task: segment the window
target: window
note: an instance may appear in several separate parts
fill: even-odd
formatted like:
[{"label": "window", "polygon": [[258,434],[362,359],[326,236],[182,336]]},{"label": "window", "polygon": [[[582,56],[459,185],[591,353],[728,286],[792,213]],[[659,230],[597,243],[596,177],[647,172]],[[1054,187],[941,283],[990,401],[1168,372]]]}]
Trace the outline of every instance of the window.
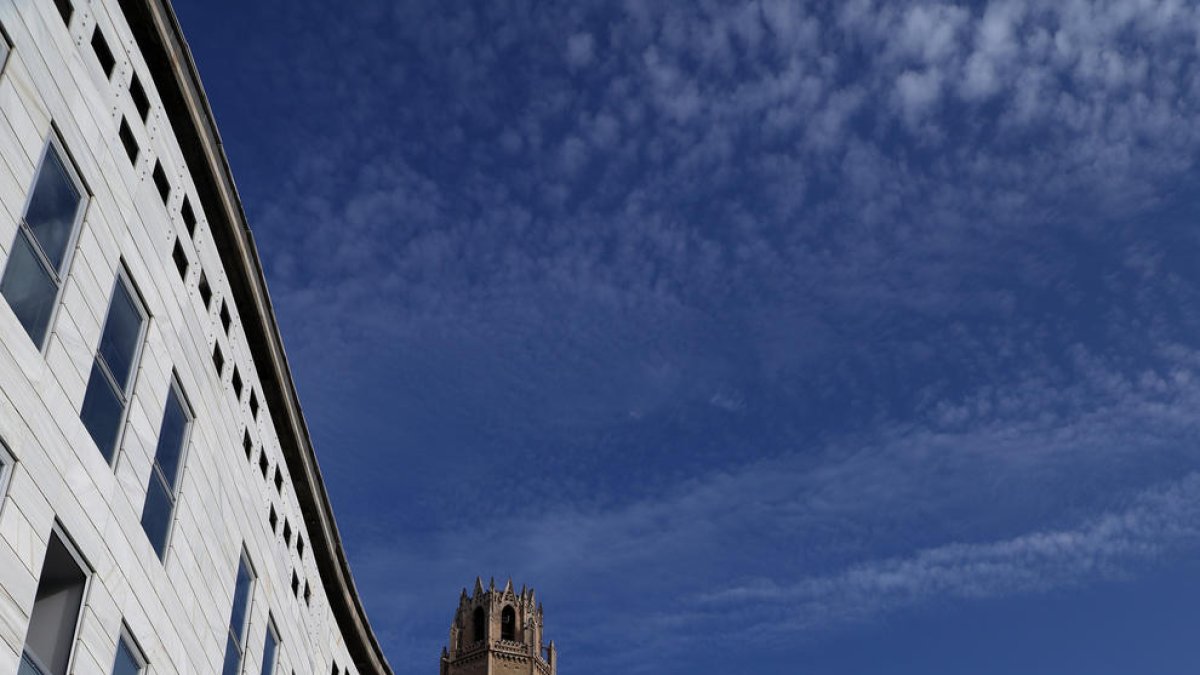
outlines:
[{"label": "window", "polygon": [[274,477],[274,483],[276,487],[279,494],[282,494],[282,489],[284,480],[282,473],[278,465],[277,465],[275,470]]},{"label": "window", "polygon": [[249,622],[249,608],[254,578],[253,571],[244,552],[239,562],[235,586],[230,621],[227,634],[227,647],[221,675],[237,675],[240,671],[246,647],[245,640]]},{"label": "window", "polygon": [[275,505],[271,505],[269,511],[269,516],[268,520],[270,528],[272,533],[276,532],[278,525],[278,518],[276,510],[274,506]]},{"label": "window", "polygon": [[91,46],[102,69],[106,77],[111,77],[115,64],[115,59],[99,27],[96,27],[93,32],[91,40]]},{"label": "window", "polygon": [[212,293],[211,288],[204,272],[202,270],[198,286],[198,290],[203,304],[206,310],[211,307]]},{"label": "window", "polygon": [[259,467],[261,472],[264,479],[266,479],[268,474],[269,468],[269,461],[266,456],[265,447],[261,452],[259,459]]},{"label": "window", "polygon": [[147,121],[150,109],[150,104],[146,93],[136,72],[132,77],[129,89],[130,97],[138,113],[143,121]]},{"label": "window", "polygon": [[117,650],[112,675],[139,675],[146,668],[146,660],[134,640],[130,637],[127,629],[123,629],[117,645]]},{"label": "window", "polygon": [[51,139],[45,149],[0,285],[0,290],[29,336],[40,347],[44,346],[52,312],[63,284],[68,257],[84,210],[84,191],[81,181],[64,159],[64,155],[55,139]]},{"label": "window", "polygon": [[[290,546],[292,537],[292,531],[289,520],[285,517],[284,522],[283,534],[286,545]],[[297,582],[298,585],[298,579]]]},{"label": "window", "polygon": [[291,583],[292,593],[298,598],[300,589],[300,581],[298,575],[294,569],[293,571]]},{"label": "window", "polygon": [[223,368],[225,363],[223,355],[219,345],[219,344],[214,343],[213,362],[219,376],[223,374]]},{"label": "window", "polygon": [[160,162],[156,161],[152,174],[152,178],[157,190],[164,205],[168,202],[171,191],[171,186],[168,178]]},{"label": "window", "polygon": [[195,229],[197,222],[195,213],[189,198],[185,196],[182,201],[180,213],[186,228],[189,236],[194,237]]},{"label": "window", "polygon": [[308,581],[306,580],[304,585],[303,596],[306,606],[311,606],[311,589]]},{"label": "window", "polygon": [[262,668],[261,675],[272,675],[275,669],[279,644],[279,638],[273,620],[269,618],[268,621],[265,639]]},{"label": "window", "polygon": [[222,302],[219,314],[221,323],[225,334],[228,336],[231,324],[231,315],[225,302]]},{"label": "window", "polygon": [[251,413],[253,418],[257,420],[258,417],[259,405],[258,399],[255,391],[253,389],[250,394],[249,405]]},{"label": "window", "polygon": [[297,536],[297,552],[298,556],[302,559],[303,558],[305,545],[304,540],[302,534],[298,533]]},{"label": "window", "polygon": [[504,607],[501,614],[501,640],[515,641],[516,616],[514,608],[510,605]]},{"label": "window", "polygon": [[94,361],[80,415],[85,426],[106,460],[112,464],[131,392],[148,316],[123,268],[118,271],[117,278],[100,342]]},{"label": "window", "polygon": [[233,370],[233,374],[231,379],[231,383],[237,398],[240,401],[242,395],[243,383],[238,367],[236,365]]},{"label": "window", "polygon": [[89,574],[87,567],[71,546],[68,540],[56,527],[50,536],[30,618],[21,663],[18,669],[19,675],[66,675],[72,654],[78,622]]},{"label": "window", "polygon": [[65,24],[69,25],[73,14],[73,6],[70,0],[55,0],[55,4]]},{"label": "window", "polygon": [[132,164],[136,165],[138,156],[140,151],[137,142],[129,125],[126,119],[122,118],[119,129],[119,137]]},{"label": "window", "polygon": [[473,617],[473,637],[475,642],[486,640],[486,619],[483,607],[478,607],[474,610]]},{"label": "window", "polygon": [[248,429],[244,431],[243,442],[243,446],[248,460],[252,460],[253,448],[253,442],[248,430]]},{"label": "window", "polygon": [[143,528],[160,559],[164,557],[178,495],[180,478],[183,470],[183,460],[192,418],[185,399],[177,382],[173,380],[170,386],[161,426],[141,521]]},{"label": "window", "polygon": [[189,266],[189,262],[185,251],[180,240],[177,238],[174,245],[172,253],[172,257],[178,272],[182,279],[186,280]]}]

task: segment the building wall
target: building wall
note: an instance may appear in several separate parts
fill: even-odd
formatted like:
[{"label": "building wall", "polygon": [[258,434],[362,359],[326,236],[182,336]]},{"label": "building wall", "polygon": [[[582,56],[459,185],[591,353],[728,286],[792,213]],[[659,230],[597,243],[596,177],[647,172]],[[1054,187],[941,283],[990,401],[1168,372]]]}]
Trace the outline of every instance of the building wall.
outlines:
[{"label": "building wall", "polygon": [[[243,549],[255,568],[244,672],[259,673],[269,614],[282,639],[276,674],[353,672],[343,634],[326,597],[326,587],[311,554],[312,537],[300,509],[233,298],[195,186],[148,69],[116,0],[74,0],[71,21],[65,24],[52,0],[0,0],[0,26],[12,48],[0,74],[0,271],[5,267],[46,141],[56,133],[90,192],[44,350],[31,341],[6,301],[0,297],[0,441],[13,461],[0,480],[0,673],[16,673],[48,541],[56,522],[92,569],[71,661],[73,673],[111,673],[123,625],[145,653],[150,673],[220,673],[237,567]],[[80,420],[81,406],[118,270],[123,264],[150,314],[119,449],[111,466],[102,456]],[[194,414],[167,552],[161,562],[141,528],[140,519],[171,377],[178,379]],[[89,42],[99,28],[117,61],[111,78],[106,78]],[[145,123],[135,109],[127,88],[136,73],[152,105]],[[135,165],[130,162],[117,134],[125,118],[141,150]],[[172,187],[165,205],[150,174],[160,161]],[[190,236],[179,214],[186,195],[199,221]],[[178,240],[189,262],[182,277],[171,257]],[[214,294],[206,309],[197,288],[202,271]],[[235,366],[244,384],[241,398],[234,395],[231,379]],[[218,344],[227,365],[218,373],[211,358]],[[224,302],[232,319],[227,333],[218,314]],[[256,416],[249,410],[252,391],[260,406]],[[279,518],[273,529],[267,519],[272,507]],[[268,469],[265,478],[258,465],[265,453]],[[289,543],[283,539],[284,521],[292,532]],[[252,442],[249,454],[242,443],[247,432]],[[275,471],[282,473],[282,489],[276,489]]]}]

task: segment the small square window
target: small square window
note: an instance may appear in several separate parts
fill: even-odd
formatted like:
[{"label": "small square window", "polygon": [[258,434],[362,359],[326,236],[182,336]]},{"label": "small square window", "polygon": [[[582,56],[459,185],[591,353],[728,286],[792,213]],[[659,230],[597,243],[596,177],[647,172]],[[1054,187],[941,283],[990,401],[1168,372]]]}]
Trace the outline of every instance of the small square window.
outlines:
[{"label": "small square window", "polygon": [[231,325],[231,315],[225,302],[222,302],[221,308],[219,314],[221,323],[224,331],[228,337]]},{"label": "small square window", "polygon": [[240,401],[242,393],[243,384],[238,367],[235,365],[231,382],[236,396]]},{"label": "small square window", "polygon": [[280,468],[276,466],[274,477],[274,483],[279,493],[282,494],[283,480],[283,476]]},{"label": "small square window", "polygon": [[73,6],[70,0],[55,0],[55,4],[65,24],[69,26],[73,13]]},{"label": "small square window", "polygon": [[181,204],[180,214],[189,235],[194,238],[196,223],[196,216],[189,197],[185,195]]},{"label": "small square window", "polygon": [[107,77],[111,77],[115,64],[115,59],[99,27],[96,27],[93,32],[91,40],[91,46],[103,71]]},{"label": "small square window", "polygon": [[126,120],[123,117],[119,128],[119,136],[123,146],[131,163],[136,165],[140,150],[136,140],[133,135],[133,133]]},{"label": "small square window", "polygon": [[277,513],[275,508],[273,505],[270,506],[268,522],[269,520],[270,529],[274,532],[276,531],[278,524],[278,518]]},{"label": "small square window", "polygon": [[189,267],[189,262],[185,251],[180,240],[177,238],[173,247],[172,256],[173,260],[181,278],[186,280]]},{"label": "small square window", "polygon": [[285,542],[289,547],[291,543],[292,530],[290,526],[290,522],[285,517],[284,523],[283,534]]},{"label": "small square window", "polygon": [[133,74],[129,89],[130,97],[138,113],[143,121],[147,121],[150,110],[150,104],[146,93],[142,85],[138,76]]},{"label": "small square window", "polygon": [[291,582],[291,586],[293,593],[296,597],[299,597],[300,589],[300,581],[297,574],[294,569]]},{"label": "small square window", "polygon": [[245,430],[243,438],[243,447],[248,460],[252,460],[253,450],[253,442],[248,430]]},{"label": "small square window", "polygon": [[265,447],[260,454],[259,463],[259,467],[261,472],[264,479],[267,477],[269,470],[269,461],[266,456]]},{"label": "small square window", "polygon": [[202,302],[206,309],[210,308],[212,297],[212,291],[206,276],[202,271],[198,285],[198,289]]},{"label": "small square window", "polygon": [[155,166],[152,173],[152,177],[157,190],[164,205],[168,202],[171,190],[171,186],[167,176],[160,162],[156,161]]},{"label": "small square window", "polygon": [[225,360],[219,344],[214,344],[213,358],[213,362],[219,376],[223,374],[223,368],[225,364]]},{"label": "small square window", "polygon": [[256,421],[258,417],[259,405],[257,396],[256,391],[252,390],[250,394],[249,406],[252,416]]}]

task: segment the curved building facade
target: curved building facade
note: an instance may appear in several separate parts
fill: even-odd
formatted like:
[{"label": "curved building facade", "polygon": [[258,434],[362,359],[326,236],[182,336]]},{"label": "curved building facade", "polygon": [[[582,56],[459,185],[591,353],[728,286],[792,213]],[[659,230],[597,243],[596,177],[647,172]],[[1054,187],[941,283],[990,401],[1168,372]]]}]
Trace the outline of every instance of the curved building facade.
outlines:
[{"label": "curved building facade", "polygon": [[32,675],[174,673],[363,675],[391,673],[356,593],[293,384],[258,258],[204,92],[168,0],[0,0],[0,672]]}]

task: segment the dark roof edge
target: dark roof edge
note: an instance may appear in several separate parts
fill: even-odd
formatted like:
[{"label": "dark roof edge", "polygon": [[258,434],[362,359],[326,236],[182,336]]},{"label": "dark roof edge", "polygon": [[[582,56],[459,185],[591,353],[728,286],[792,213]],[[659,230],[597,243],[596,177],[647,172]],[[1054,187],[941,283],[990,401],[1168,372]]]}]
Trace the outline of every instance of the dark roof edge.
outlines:
[{"label": "dark roof edge", "polygon": [[170,0],[118,0],[145,59],[193,179],[231,288],[263,391],[310,535],[310,548],[319,569],[326,594],[352,660],[360,673],[389,675],[393,672],[369,623],[348,564],[285,353],[261,263],[204,88]]}]

